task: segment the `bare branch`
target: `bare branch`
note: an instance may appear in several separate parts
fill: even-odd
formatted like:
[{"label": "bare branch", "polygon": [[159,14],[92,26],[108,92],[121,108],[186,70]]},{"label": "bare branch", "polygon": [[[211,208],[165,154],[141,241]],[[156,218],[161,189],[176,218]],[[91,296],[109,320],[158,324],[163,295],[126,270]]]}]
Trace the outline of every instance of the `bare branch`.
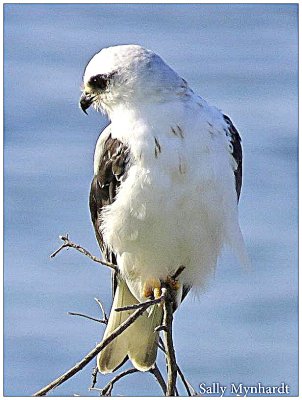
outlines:
[{"label": "bare branch", "polygon": [[[95,388],[91,387],[89,390],[94,389],[99,391],[101,396],[111,396],[112,388],[113,390],[113,385],[119,380],[125,376],[136,372],[141,372],[135,368],[124,371],[115,377],[102,389]],[[157,365],[155,364],[153,368],[152,368],[147,372],[150,372],[155,378],[158,383],[161,387],[163,391],[164,395],[166,392],[166,385],[163,377]]]},{"label": "bare branch", "polygon": [[111,393],[113,389],[114,384],[124,377],[126,376],[140,371],[135,368],[131,368],[131,369],[126,370],[117,375],[103,388],[102,389],[96,388],[91,387],[90,390],[96,390],[100,392],[100,396],[111,396]]},{"label": "bare branch", "polygon": [[100,319],[95,318],[81,313],[72,312],[68,312],[68,315],[84,317],[84,318],[95,321],[101,323],[106,324],[106,326],[108,321]]},{"label": "bare branch", "polygon": [[73,248],[88,257],[95,262],[99,263],[112,269],[116,272],[118,273],[119,271],[118,266],[114,264],[105,261],[93,255],[87,250],[81,246],[77,244],[76,244],[69,240],[68,234],[64,235],[66,236],[59,236],[59,237],[64,243],[54,252],[49,257],[54,258],[62,249],[67,248]]},{"label": "bare branch", "polygon": [[105,322],[108,323],[108,317],[102,304],[100,300],[96,298],[93,299],[96,301],[100,308],[102,312],[103,320],[107,321]]},{"label": "bare branch", "polygon": [[184,386],[187,392],[188,396],[197,396],[198,394],[190,383],[189,383],[180,369],[180,368],[177,364],[177,371],[180,378],[183,383]]},{"label": "bare branch", "polygon": [[[196,392],[185,378],[176,362],[175,352],[173,342],[172,330],[173,316],[173,297],[172,293],[175,289],[173,284],[186,267],[180,266],[173,274],[168,277],[172,282],[172,286],[167,283],[162,288],[162,293],[160,297],[141,303],[116,308],[116,312],[125,311],[135,311],[105,339],[89,352],[83,359],[62,375],[45,387],[34,394],[34,396],[43,396],[69,379],[86,366],[93,358],[126,329],[141,315],[151,306],[158,304],[163,304],[163,323],[154,330],[163,332],[166,341],[165,346],[159,336],[158,347],[165,353],[168,373],[167,385],[156,363],[149,371],[155,378],[166,396],[178,396],[178,391],[176,385],[177,373],[179,375],[186,389],[189,396],[196,395]],[[72,242],[67,235],[59,237],[64,242],[51,256],[52,258],[65,248],[73,248],[88,257],[95,262],[99,263],[112,269],[117,273],[119,272],[118,266],[114,264],[107,262],[93,255],[87,250],[81,246]],[[125,376],[139,371],[135,368],[128,369],[115,376],[103,389],[96,388],[98,369],[95,367],[92,374],[92,384],[89,390],[98,390],[102,396],[110,396],[115,383]],[[102,312],[102,319],[98,319],[81,313],[69,312],[70,315],[83,317],[97,322],[107,324],[108,319],[101,301],[95,298]]]},{"label": "bare branch", "polygon": [[97,382],[98,369],[97,365],[93,368],[92,377],[92,383],[90,388],[89,389],[89,390],[94,388]]},{"label": "bare branch", "polygon": [[83,359],[70,369],[62,375],[46,386],[38,391],[32,396],[43,396],[53,389],[57,387],[69,379],[82,369],[102,350],[118,336],[124,331],[141,315],[142,315],[149,306],[146,306],[135,311],[118,327],[105,339],[101,342],[86,355]]},{"label": "bare branch", "polygon": [[159,349],[160,347],[160,350],[162,350],[164,354],[166,353],[163,342],[161,338],[161,337],[158,338],[158,342],[157,345]]},{"label": "bare branch", "polygon": [[155,332],[166,331],[167,331],[167,327],[164,325],[161,325],[157,326],[154,330]]},{"label": "bare branch", "polygon": [[[194,396],[198,395],[198,394],[193,387],[185,377],[180,368],[178,364],[177,365],[177,371],[179,375],[179,376],[183,383],[186,389],[189,396]],[[162,339],[159,336],[158,346],[160,349],[161,350],[166,354],[165,346]]]},{"label": "bare branch", "polygon": [[146,307],[146,306],[149,307],[149,306],[161,303],[164,301],[164,297],[162,296],[159,297],[159,298],[136,304],[123,307],[116,308],[115,311],[119,312],[122,311],[133,310]]},{"label": "bare branch", "polygon": [[157,365],[157,364],[153,365],[155,366],[148,371],[154,376],[161,387],[164,394],[166,394],[166,391],[167,389],[165,381]]},{"label": "bare branch", "polygon": [[[122,378],[127,375],[132,374],[136,372],[140,372],[140,371],[134,368],[132,368],[122,372],[116,376],[109,382],[107,384],[104,388],[100,389],[101,388],[95,388],[93,384],[89,390],[95,390],[99,391],[101,396],[111,396],[114,384]],[[155,378],[161,387],[163,391],[164,395],[166,392],[166,385],[163,377],[157,365],[155,364],[153,368],[152,368],[147,372],[150,372]]]},{"label": "bare branch", "polygon": [[177,366],[175,352],[173,344],[172,329],[173,317],[173,313],[172,300],[169,292],[166,288],[162,288],[162,292],[165,298],[164,305],[163,325],[167,327],[167,330],[164,331],[164,335],[166,344],[166,358],[168,374],[166,396],[175,396],[176,392]]},{"label": "bare branch", "polygon": [[183,271],[184,271],[185,267],[186,266],[180,266],[176,271],[175,273],[170,276],[170,277],[172,280],[176,280]]},{"label": "bare branch", "polygon": [[[198,394],[190,383],[185,377],[178,364],[176,364],[177,366],[177,370],[178,374],[184,385],[187,391],[189,397],[190,396],[197,396]],[[166,354],[166,349],[165,351],[163,340],[159,337],[158,347]]]}]

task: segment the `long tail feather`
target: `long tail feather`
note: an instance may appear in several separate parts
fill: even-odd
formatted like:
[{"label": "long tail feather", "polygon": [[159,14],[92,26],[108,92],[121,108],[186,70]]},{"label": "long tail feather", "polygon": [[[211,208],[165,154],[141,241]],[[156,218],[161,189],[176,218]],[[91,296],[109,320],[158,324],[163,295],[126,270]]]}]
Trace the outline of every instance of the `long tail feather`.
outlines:
[{"label": "long tail feather", "polygon": [[[149,370],[155,363],[157,352],[157,347],[158,333],[154,332],[155,327],[160,325],[162,317],[162,309],[156,304],[151,311],[145,313],[141,316],[128,328],[108,345],[104,350],[99,353],[97,362],[99,370],[104,374],[112,372],[122,364],[128,356],[136,369],[143,371]],[[137,299],[133,296],[124,280],[119,279],[107,327],[103,338],[108,337],[114,329],[115,329],[130,316],[134,312],[132,310],[119,312],[113,311],[117,308],[138,303]]]}]

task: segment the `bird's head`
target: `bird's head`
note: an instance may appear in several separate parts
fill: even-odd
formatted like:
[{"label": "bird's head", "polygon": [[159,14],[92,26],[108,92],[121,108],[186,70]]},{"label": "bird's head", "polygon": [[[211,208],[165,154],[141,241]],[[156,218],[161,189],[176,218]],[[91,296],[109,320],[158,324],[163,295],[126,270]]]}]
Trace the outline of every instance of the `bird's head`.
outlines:
[{"label": "bird's head", "polygon": [[116,107],[121,105],[129,107],[141,104],[144,102],[157,101],[161,102],[166,101],[173,96],[182,91],[187,87],[185,81],[181,78],[157,55],[151,51],[137,45],[121,45],[103,49],[90,60],[85,70],[83,80],[83,91],[80,101],[80,107],[85,112],[92,104],[96,110],[100,110],[109,114]]}]

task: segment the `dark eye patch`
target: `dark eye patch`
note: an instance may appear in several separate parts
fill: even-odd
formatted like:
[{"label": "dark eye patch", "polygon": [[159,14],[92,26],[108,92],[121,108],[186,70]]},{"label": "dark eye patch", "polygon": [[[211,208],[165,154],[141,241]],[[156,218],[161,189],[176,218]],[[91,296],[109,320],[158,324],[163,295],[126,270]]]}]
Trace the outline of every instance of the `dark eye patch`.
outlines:
[{"label": "dark eye patch", "polygon": [[109,77],[105,75],[103,75],[99,74],[101,75],[96,75],[90,78],[89,83],[91,86],[102,90],[106,89],[107,85],[108,85]]}]

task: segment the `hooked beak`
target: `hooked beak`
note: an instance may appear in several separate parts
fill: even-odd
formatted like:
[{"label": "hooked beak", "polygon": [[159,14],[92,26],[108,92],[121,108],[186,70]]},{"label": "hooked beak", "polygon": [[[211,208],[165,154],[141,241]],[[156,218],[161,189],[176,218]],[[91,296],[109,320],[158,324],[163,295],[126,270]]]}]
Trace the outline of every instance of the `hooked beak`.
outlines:
[{"label": "hooked beak", "polygon": [[87,115],[88,115],[86,111],[91,105],[93,103],[94,97],[95,96],[92,96],[83,92],[80,98],[79,105],[83,112]]}]

